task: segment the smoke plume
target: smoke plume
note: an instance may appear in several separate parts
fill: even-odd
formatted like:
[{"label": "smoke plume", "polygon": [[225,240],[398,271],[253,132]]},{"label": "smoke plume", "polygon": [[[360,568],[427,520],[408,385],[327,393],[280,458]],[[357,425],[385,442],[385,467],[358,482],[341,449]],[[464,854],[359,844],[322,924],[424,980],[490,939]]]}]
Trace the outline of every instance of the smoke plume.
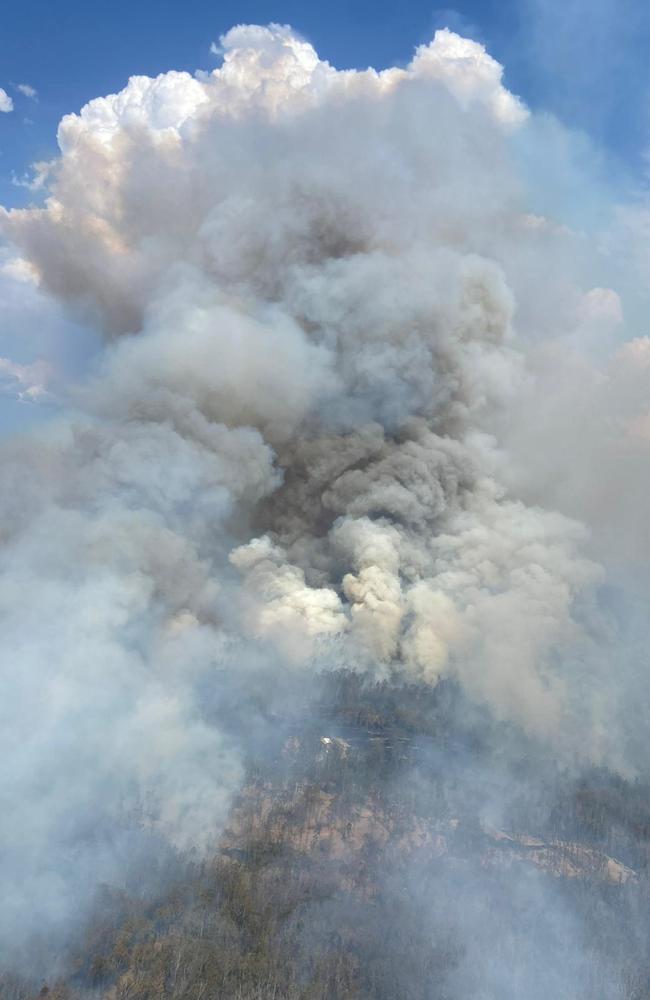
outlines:
[{"label": "smoke plume", "polygon": [[[20,948],[37,913],[54,935],[76,918],[99,882],[121,878],[157,837],[176,850],[207,848],[217,834],[242,775],[242,747],[254,738],[265,712],[322,670],[344,667],[381,679],[435,684],[453,677],[472,701],[569,757],[633,769],[618,727],[617,705],[640,677],[613,679],[610,658],[623,640],[603,584],[622,587],[647,531],[638,493],[647,482],[649,352],[646,338],[625,340],[622,298],[605,282],[618,271],[583,233],[537,213],[522,154],[546,129],[503,84],[501,68],[480,45],[443,29],[402,69],[337,71],[286,26],[237,26],[222,39],[223,64],[212,73],[133,77],[120,93],[97,99],[62,120],[43,206],[1,213],[0,228],[36,294],[66,310],[70,330],[101,331],[104,342],[84,379],[55,374],[54,410],[36,433],[2,439],[0,591],[4,669],[2,698],[3,914],[0,935],[8,955]],[[594,478],[616,485],[616,498],[594,489]]]}]

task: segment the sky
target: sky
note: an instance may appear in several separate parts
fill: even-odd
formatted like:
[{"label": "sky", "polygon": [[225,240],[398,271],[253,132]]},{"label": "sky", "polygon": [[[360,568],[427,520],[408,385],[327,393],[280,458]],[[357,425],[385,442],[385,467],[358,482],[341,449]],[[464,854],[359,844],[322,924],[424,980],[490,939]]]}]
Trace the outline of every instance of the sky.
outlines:
[{"label": "sky", "polygon": [[[17,182],[29,175],[30,164],[50,158],[56,153],[56,127],[63,114],[79,110],[90,98],[121,90],[130,75],[214,68],[219,59],[210,50],[211,43],[236,23],[288,23],[312,42],[320,56],[340,68],[383,67],[407,63],[415,46],[429,41],[437,27],[446,26],[485,44],[489,52],[505,66],[504,83],[534,110],[542,108],[586,134],[635,171],[643,172],[649,120],[650,70],[645,66],[650,36],[650,9],[637,0],[465,0],[447,8],[416,0],[397,3],[386,0],[342,0],[306,4],[291,0],[187,0],[181,5],[171,0],[98,0],[90,5],[79,0],[27,0],[4,7],[0,40],[0,85],[14,104],[13,112],[0,114],[0,205],[26,205],[35,195]],[[20,91],[19,84],[36,90],[34,97]]]}]

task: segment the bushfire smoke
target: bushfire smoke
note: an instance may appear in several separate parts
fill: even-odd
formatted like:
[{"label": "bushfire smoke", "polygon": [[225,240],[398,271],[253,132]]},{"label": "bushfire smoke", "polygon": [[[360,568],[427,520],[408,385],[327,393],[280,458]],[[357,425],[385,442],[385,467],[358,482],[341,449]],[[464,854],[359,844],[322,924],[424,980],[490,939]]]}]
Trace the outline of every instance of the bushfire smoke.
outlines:
[{"label": "bushfire smoke", "polygon": [[[622,211],[598,246],[565,220],[539,214],[522,150],[538,148],[548,126],[503,86],[501,68],[480,45],[443,29],[401,69],[338,72],[287,27],[237,26],[222,39],[223,64],[211,73],[133,77],[119,94],[98,98],[60,122],[60,158],[43,168],[44,206],[1,212],[0,227],[13,256],[2,280],[70,318],[68,330],[100,330],[105,343],[83,380],[55,370],[49,403],[54,415],[34,433],[2,440],[0,587],[3,659],[1,796],[4,802],[1,942],[10,956],[28,939],[36,911],[53,935],[68,927],[100,882],[121,877],[154,837],[179,849],[204,849],[216,838],[242,774],[242,747],[259,724],[259,706],[289,697],[322,670],[344,667],[378,679],[435,684],[452,677],[471,700],[566,757],[633,770],[641,764],[620,724],[619,705],[649,695],[637,659],[617,677],[612,658],[636,641],[623,636],[608,593],[629,585],[638,600],[646,585],[636,561],[647,548],[647,524],[639,497],[647,480],[649,341],[625,329],[616,241],[631,228]],[[248,705],[232,725],[232,703]]]}]

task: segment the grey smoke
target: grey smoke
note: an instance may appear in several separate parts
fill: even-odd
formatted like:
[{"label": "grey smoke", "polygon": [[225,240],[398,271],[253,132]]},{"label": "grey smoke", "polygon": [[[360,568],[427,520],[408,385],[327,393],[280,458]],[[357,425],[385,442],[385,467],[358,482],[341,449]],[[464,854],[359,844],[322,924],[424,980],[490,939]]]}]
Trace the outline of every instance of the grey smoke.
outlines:
[{"label": "grey smoke", "polygon": [[[46,292],[107,339],[93,375],[65,388],[66,408],[35,436],[2,442],[0,606],[3,620],[2,777],[8,862],[1,867],[8,946],[23,940],[36,912],[54,927],[66,925],[97,883],[123,870],[122,832],[133,815],[176,849],[207,849],[218,833],[242,774],[242,734],[205,715],[204,697],[231,703],[253,683],[265,693],[330,664],[434,685],[445,675],[458,679],[471,698],[568,754],[621,765],[604,643],[618,641],[596,596],[612,546],[591,546],[588,521],[611,523],[608,504],[591,503],[590,475],[629,466],[628,441],[647,454],[646,342],[636,339],[604,366],[589,355],[588,330],[606,338],[623,320],[616,291],[588,282],[593,252],[565,273],[580,237],[530,210],[514,147],[534,127],[523,104],[501,86],[501,69],[478,44],[443,31],[403,70],[337,72],[287,28],[237,27],[223,39],[224,65],[211,74],[134,77],[120,94],[98,99],[60,123],[61,156],[51,166],[45,206],[1,213],[1,229]],[[595,433],[584,393],[591,392],[610,436]],[[553,345],[538,347],[553,324]]]}]

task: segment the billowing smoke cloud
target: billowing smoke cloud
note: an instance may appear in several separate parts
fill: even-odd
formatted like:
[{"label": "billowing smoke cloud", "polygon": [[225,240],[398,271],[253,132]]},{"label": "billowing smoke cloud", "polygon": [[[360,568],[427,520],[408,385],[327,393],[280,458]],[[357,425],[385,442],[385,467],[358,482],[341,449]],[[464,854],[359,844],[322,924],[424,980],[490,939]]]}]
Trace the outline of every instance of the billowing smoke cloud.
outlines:
[{"label": "billowing smoke cloud", "polygon": [[[546,477],[557,474],[565,423],[543,431],[541,402],[550,382],[571,395],[566,357],[598,399],[605,375],[580,356],[582,340],[606,336],[623,321],[619,297],[601,283],[588,284],[590,250],[567,272],[580,236],[531,212],[516,150],[533,126],[522,103],[501,85],[501,67],[477,44],[443,30],[402,69],[338,72],[286,27],[236,27],[223,38],[224,64],[211,74],[133,77],[121,93],[93,101],[59,125],[60,158],[49,167],[46,206],[2,213],[2,230],[45,290],[108,341],[91,378],[66,389],[68,407],[35,438],[4,441],[0,597],[3,619],[2,782],[10,860],[2,864],[4,937],[19,941],[37,906],[55,926],[79,906],[79,888],[121,871],[121,831],[135,812],[176,848],[210,843],[241,776],[240,742],[214,708],[252,681],[266,694],[292,676],[333,665],[435,685],[443,675],[458,678],[469,696],[539,737],[594,759],[605,752],[605,697],[597,684],[611,630],[593,594],[604,577],[579,519],[588,512],[569,483],[553,496]],[[638,339],[618,355],[624,386],[632,366],[647,371],[647,343]],[[648,440],[642,403],[623,423],[626,441]],[[561,360],[550,365],[549,333]]]}]

